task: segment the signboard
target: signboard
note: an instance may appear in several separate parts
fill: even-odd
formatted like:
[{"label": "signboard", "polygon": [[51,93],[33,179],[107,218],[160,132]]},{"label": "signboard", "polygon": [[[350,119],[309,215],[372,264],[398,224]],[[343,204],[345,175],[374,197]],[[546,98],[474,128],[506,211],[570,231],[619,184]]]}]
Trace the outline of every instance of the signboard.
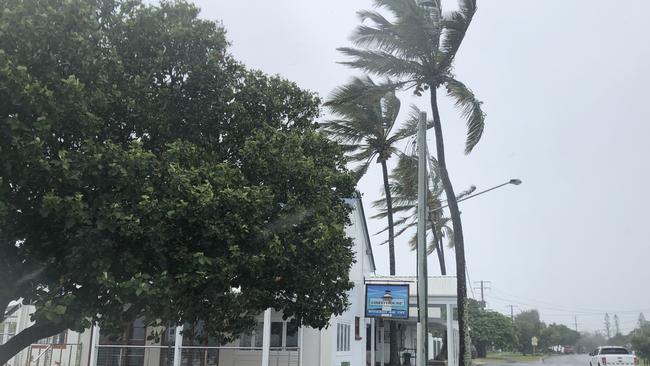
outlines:
[{"label": "signboard", "polygon": [[538,338],[536,337],[532,337],[531,340],[531,345],[535,347],[538,346]]},{"label": "signboard", "polygon": [[366,284],[366,296],[365,317],[390,318],[396,318],[407,319],[409,307],[409,284],[403,284],[397,285],[395,284]]}]

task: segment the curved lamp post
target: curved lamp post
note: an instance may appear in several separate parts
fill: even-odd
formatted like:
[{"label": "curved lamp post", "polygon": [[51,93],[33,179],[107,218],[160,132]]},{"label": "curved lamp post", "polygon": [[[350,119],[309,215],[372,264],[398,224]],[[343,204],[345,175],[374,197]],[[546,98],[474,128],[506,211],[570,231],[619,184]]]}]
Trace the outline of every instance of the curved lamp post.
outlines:
[{"label": "curved lamp post", "polygon": [[[472,198],[507,185],[519,185],[523,182],[519,179],[510,179],[510,180],[506,182],[490,188],[479,192],[474,194],[469,195],[465,197],[458,199],[457,202],[459,202]],[[433,211],[431,212],[440,210],[445,208],[449,206],[448,205],[444,205],[436,208],[432,210]]]}]

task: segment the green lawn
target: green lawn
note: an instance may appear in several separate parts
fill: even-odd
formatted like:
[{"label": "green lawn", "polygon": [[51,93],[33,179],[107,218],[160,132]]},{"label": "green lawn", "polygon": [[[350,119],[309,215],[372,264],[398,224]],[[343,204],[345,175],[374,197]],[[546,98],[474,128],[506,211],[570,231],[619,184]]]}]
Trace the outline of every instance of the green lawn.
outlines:
[{"label": "green lawn", "polygon": [[477,365],[485,364],[504,363],[509,363],[520,362],[531,363],[538,362],[542,359],[542,355],[528,355],[524,356],[519,353],[513,353],[503,352],[501,353],[488,353],[487,358],[482,358],[474,359],[473,363]]}]

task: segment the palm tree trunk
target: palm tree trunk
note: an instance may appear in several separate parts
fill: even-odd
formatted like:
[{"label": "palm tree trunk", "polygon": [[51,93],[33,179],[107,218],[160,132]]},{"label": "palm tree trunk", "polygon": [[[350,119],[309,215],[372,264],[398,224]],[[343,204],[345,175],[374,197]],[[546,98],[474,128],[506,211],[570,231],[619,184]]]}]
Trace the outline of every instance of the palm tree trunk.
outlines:
[{"label": "palm tree trunk", "polygon": [[471,364],[471,358],[467,328],[465,320],[465,307],[467,295],[466,282],[466,270],[462,224],[457,201],[446,165],[443,136],[440,117],[437,102],[437,96],[436,85],[433,81],[430,86],[431,95],[430,100],[433,117],[433,125],[435,134],[437,158],[440,170],[441,179],[446,195],[452,221],[454,233],[457,285],[457,305],[460,343],[459,348],[459,366],[466,366]]},{"label": "palm tree trunk", "polygon": [[436,226],[434,221],[430,219],[430,221],[432,228],[432,233],[434,241],[436,244],[436,249],[439,261],[440,271],[441,271],[441,275],[446,275],[446,267],[444,255],[444,250],[442,246],[442,241],[437,234]]},{"label": "palm tree trunk", "polygon": [[395,261],[394,238],[394,225],[393,218],[392,199],[388,177],[388,172],[387,165],[386,161],[382,160],[381,163],[383,176],[383,180],[385,193],[387,210],[388,230],[389,259],[390,263],[390,275],[395,275]]},{"label": "palm tree trunk", "polygon": [[[396,275],[395,264],[394,233],[393,213],[392,206],[392,199],[389,185],[387,164],[385,160],[381,160],[387,210],[388,230],[388,235],[390,271],[390,275]],[[389,365],[399,365],[400,363],[397,345],[397,324],[393,321],[389,321],[390,352]]]}]

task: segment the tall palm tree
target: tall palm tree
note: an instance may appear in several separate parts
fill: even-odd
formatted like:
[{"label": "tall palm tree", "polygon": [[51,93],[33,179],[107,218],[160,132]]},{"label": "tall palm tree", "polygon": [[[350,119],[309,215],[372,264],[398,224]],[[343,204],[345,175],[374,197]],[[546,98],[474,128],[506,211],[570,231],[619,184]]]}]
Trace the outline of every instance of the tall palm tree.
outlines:
[{"label": "tall palm tree", "polygon": [[357,48],[339,48],[341,52],[351,58],[345,64],[371,74],[399,79],[397,85],[407,88],[414,88],[415,95],[421,95],[425,90],[429,90],[436,144],[436,152],[441,178],[448,202],[454,233],[456,268],[457,277],[458,317],[460,331],[459,364],[465,366],[471,362],[471,358],[465,318],[465,305],[467,297],[464,239],[459,208],[446,164],[443,134],[437,101],[438,89],[444,87],[466,120],[468,129],[465,152],[470,153],[482,136],[485,116],[481,109],[481,103],[466,86],[455,78],[451,67],[476,10],[476,0],[459,0],[459,9],[443,16],[439,0],[430,0],[421,6],[416,0],[374,0],[375,6],[388,10],[391,14],[391,21],[376,11],[362,11],[358,13],[362,21],[369,21],[369,25],[361,24],[352,35],[352,42]]},{"label": "tall palm tree", "polygon": [[[395,89],[391,86],[387,88],[385,84],[377,84],[369,77],[355,77],[350,83],[336,89],[325,104],[329,107],[335,118],[324,123],[322,127],[325,133],[345,147],[349,161],[362,163],[355,169],[359,178],[364,175],[373,161],[380,164],[382,169],[385,200],[387,210],[390,274],[395,275],[394,224],[393,219],[392,198],[389,183],[387,162],[398,150],[395,145],[400,140],[407,137],[412,132],[402,129],[395,131],[397,117],[400,109],[400,102],[395,93]],[[391,321],[389,326],[390,340],[391,353],[390,364],[398,364],[397,343],[397,324]]]}]

